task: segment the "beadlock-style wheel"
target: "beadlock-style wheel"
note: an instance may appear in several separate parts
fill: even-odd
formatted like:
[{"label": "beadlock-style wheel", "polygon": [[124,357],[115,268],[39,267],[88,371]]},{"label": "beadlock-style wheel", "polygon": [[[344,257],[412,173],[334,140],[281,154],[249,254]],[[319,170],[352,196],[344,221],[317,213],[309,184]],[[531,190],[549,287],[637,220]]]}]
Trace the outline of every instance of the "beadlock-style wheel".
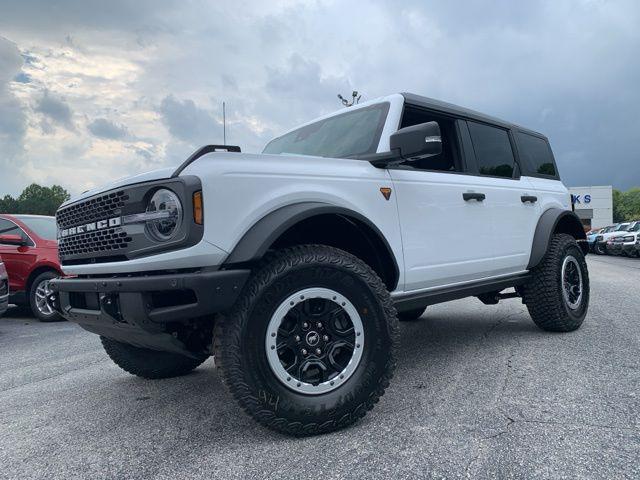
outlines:
[{"label": "beadlock-style wheel", "polygon": [[575,310],[580,307],[583,293],[583,286],[582,273],[578,262],[575,257],[569,255],[564,258],[561,272],[563,297],[567,305],[570,309]]},{"label": "beadlock-style wheel", "polygon": [[356,308],[347,298],[335,291],[325,288],[309,288],[292,294],[279,305],[268,324],[265,345],[269,365],[278,380],[294,391],[311,395],[330,392],[346,382],[360,363],[364,344],[363,327],[361,319]]}]

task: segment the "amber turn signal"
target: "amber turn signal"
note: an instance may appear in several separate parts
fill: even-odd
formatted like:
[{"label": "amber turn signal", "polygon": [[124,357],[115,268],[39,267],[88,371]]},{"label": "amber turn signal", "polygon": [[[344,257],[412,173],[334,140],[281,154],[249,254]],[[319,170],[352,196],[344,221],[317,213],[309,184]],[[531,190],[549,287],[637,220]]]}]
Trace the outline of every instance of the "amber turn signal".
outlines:
[{"label": "amber turn signal", "polygon": [[193,194],[193,216],[195,224],[203,225],[203,212],[202,195],[202,191],[198,191]]}]

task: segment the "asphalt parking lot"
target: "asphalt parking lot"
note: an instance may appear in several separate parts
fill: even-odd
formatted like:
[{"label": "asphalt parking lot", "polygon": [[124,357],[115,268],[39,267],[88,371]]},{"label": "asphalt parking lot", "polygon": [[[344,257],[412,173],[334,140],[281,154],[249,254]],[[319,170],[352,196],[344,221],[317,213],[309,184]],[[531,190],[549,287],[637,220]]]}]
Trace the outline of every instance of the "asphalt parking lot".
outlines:
[{"label": "asphalt parking lot", "polygon": [[589,260],[592,294],[589,314],[581,330],[570,334],[550,334],[537,330],[520,300],[507,300],[496,306],[484,306],[474,298],[432,307],[421,321],[402,325],[402,348],[397,376],[378,406],[356,426],[333,434],[303,439],[288,438],[259,427],[239,409],[224,390],[211,359],[188,377],[157,381],[143,381],[121,371],[104,355],[98,338],[69,323],[42,324],[11,312],[0,320],[0,478],[292,478],[528,478],[640,478],[640,259],[591,256]]}]

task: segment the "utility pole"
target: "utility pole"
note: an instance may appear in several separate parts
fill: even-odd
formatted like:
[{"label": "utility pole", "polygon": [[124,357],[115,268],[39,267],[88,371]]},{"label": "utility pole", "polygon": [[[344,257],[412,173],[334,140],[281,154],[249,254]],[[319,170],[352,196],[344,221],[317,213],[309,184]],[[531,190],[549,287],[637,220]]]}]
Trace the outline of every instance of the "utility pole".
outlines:
[{"label": "utility pole", "polygon": [[223,145],[226,145],[226,108],[224,100],[223,103]]}]

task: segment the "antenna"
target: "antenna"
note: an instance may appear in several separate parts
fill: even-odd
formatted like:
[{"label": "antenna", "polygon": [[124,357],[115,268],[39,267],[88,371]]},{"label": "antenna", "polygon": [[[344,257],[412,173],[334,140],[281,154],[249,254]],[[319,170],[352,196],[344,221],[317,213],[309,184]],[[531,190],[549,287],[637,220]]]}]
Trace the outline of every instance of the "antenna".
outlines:
[{"label": "antenna", "polygon": [[224,100],[223,103],[223,145],[226,145],[226,108]]},{"label": "antenna", "polygon": [[353,104],[358,104],[361,97],[361,95],[358,95],[358,91],[353,91],[352,94],[352,100],[350,101],[346,99],[340,94],[337,95],[340,100],[345,107],[349,107],[355,105]]}]

